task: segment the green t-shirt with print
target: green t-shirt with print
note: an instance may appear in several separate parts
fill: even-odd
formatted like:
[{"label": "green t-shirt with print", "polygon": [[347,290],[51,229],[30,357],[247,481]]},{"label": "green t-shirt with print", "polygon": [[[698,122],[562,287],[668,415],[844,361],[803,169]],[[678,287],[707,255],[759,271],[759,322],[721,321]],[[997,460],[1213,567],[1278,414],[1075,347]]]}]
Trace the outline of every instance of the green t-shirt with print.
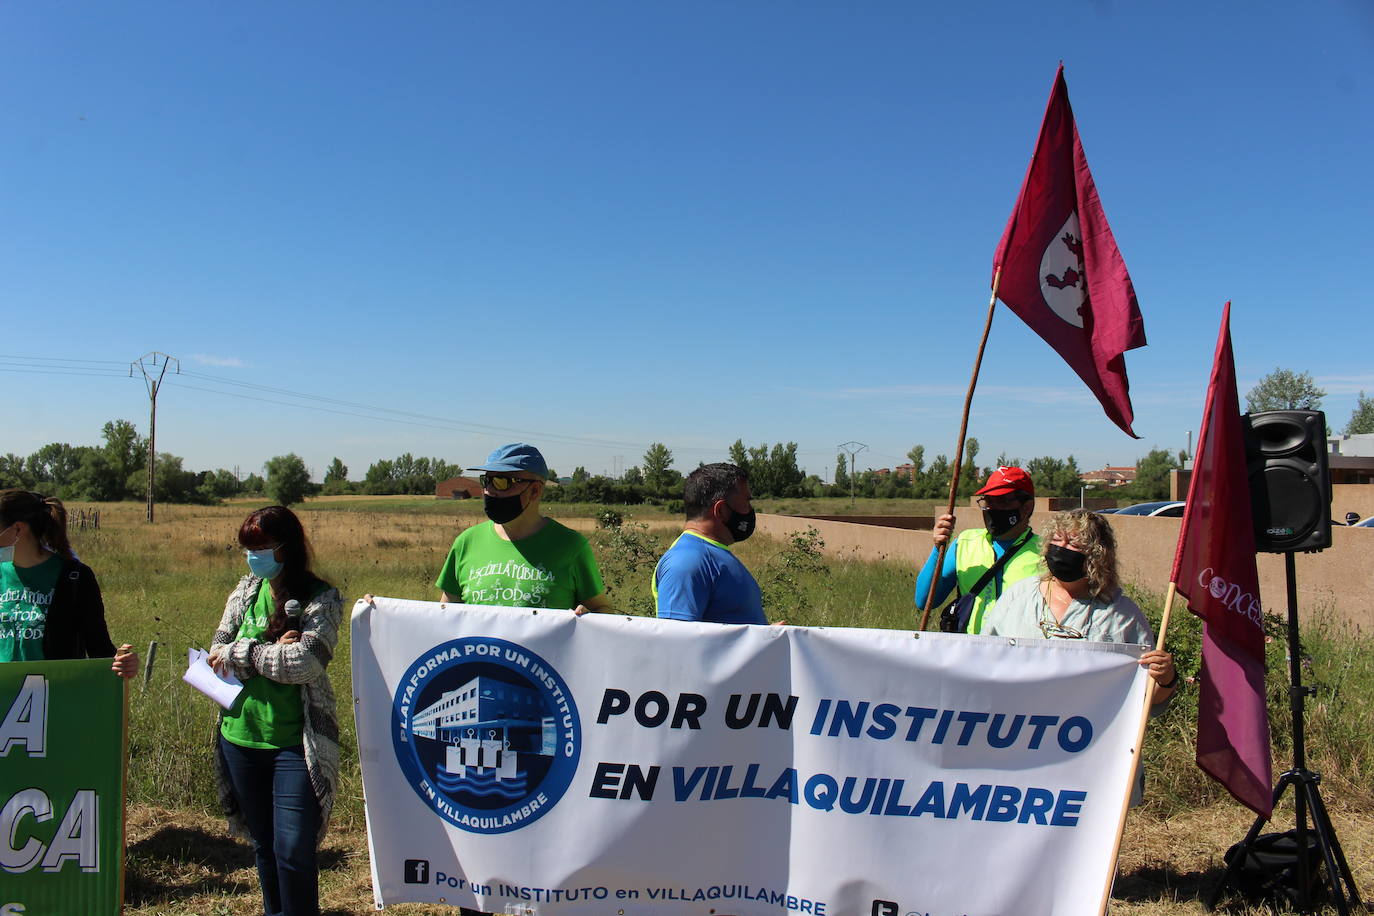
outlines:
[{"label": "green t-shirt with print", "polygon": [[[239,703],[222,717],[221,733],[226,740],[243,747],[266,749],[280,749],[301,745],[303,740],[303,709],[300,685],[280,683],[262,675],[254,675],[245,682]],[[276,609],[270,585],[263,581],[253,604],[247,609],[235,639],[256,638],[263,632]]]},{"label": "green t-shirt with print", "polygon": [[439,589],[464,603],[477,605],[569,609],[604,592],[604,586],[589,543],[583,535],[549,518],[538,532],[517,542],[501,539],[490,521],[464,529],[455,540],[435,584]]},{"label": "green t-shirt with print", "polygon": [[54,555],[34,566],[25,568],[16,566],[13,562],[0,563],[0,662],[43,660],[43,642],[46,629],[46,620],[62,565],[61,557]]}]

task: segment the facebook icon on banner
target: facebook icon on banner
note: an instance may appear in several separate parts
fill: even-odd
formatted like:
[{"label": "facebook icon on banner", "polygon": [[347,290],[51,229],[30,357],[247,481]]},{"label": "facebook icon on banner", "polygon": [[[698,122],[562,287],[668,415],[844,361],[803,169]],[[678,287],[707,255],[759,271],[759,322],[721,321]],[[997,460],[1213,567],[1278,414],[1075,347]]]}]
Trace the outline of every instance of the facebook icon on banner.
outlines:
[{"label": "facebook icon on banner", "polygon": [[404,884],[427,884],[429,879],[429,860],[417,859],[405,859],[404,864]]},{"label": "facebook icon on banner", "polygon": [[890,901],[875,899],[872,903],[871,916],[896,916],[899,912],[899,908],[897,903]]}]

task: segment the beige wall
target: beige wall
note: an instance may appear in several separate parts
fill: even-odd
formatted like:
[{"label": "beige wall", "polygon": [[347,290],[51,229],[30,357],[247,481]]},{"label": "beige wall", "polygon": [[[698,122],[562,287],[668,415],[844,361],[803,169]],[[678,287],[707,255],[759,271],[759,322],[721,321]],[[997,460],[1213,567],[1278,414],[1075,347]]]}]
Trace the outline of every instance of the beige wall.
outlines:
[{"label": "beige wall", "polygon": [[919,561],[923,562],[930,545],[929,528],[923,531],[818,519],[767,514],[758,514],[757,530],[779,538],[811,528],[818,530],[825,543],[824,552],[830,556],[855,553],[862,559],[871,561],[890,560],[913,565]]},{"label": "beige wall", "polygon": [[[1333,547],[1320,553],[1294,555],[1300,620],[1316,616],[1349,622],[1368,632],[1374,632],[1374,529],[1350,529],[1333,526]],[[918,563],[923,563],[932,547],[928,531],[869,526],[855,523],[760,514],[758,529],[776,537],[813,527],[821,533],[827,554],[857,553],[863,559],[896,561],[911,564],[913,585]],[[1181,519],[1124,516],[1111,519],[1117,538],[1121,575],[1125,581],[1162,595],[1167,590]],[[1267,611],[1286,616],[1287,607],[1284,554],[1258,554],[1261,596]],[[957,530],[981,524],[981,515],[975,508],[957,508]]]},{"label": "beige wall", "polygon": [[1374,485],[1364,484],[1337,484],[1332,486],[1332,501],[1331,505],[1333,519],[1343,521],[1345,514],[1350,511],[1356,512],[1364,519],[1374,514]]}]

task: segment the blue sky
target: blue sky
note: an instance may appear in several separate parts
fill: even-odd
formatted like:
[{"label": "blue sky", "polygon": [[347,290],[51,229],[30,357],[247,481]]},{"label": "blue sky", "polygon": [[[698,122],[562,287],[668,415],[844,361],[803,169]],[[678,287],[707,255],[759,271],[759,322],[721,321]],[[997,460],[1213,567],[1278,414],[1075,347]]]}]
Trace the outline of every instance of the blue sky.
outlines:
[{"label": "blue sky", "polygon": [[1059,60],[1102,200],[1137,289],[1150,346],[1127,355],[1140,442],[1117,430],[1065,364],[1009,311],[999,305],[970,422],[985,465],[998,456],[1075,455],[1083,467],[1131,463],[1153,446],[1181,449],[1198,423],[1223,301],[1230,299],[1241,393],[1277,365],[1311,372],[1325,389],[1329,425],[1342,428],[1361,389],[1374,394],[1369,299],[1357,283],[1374,259],[1374,11],[1355,0],[1306,3],[551,3],[32,3],[0,6],[0,295],[4,318],[0,451],[27,454],[47,442],[96,443],[104,420],[127,417],[147,432],[148,396],[128,364],[153,349],[181,359],[159,395],[158,446],[192,467],[258,470],[268,457],[294,450],[319,474],[338,455],[358,479],[371,461],[409,451],[472,466],[501,441],[532,440],[557,470],[613,471],[638,463],[649,442],[668,443],[680,468],[722,458],[730,442],[797,441],[805,466],[829,478],[838,442],[866,442],[858,466],[895,466],[914,443],[950,455],[988,296],[992,255],[1020,187]]}]

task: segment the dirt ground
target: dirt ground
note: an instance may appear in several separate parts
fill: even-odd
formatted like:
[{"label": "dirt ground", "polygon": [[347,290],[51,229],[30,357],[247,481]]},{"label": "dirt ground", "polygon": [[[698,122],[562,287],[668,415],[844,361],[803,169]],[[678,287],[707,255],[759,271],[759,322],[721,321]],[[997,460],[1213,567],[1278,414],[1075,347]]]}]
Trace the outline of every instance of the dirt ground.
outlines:
[{"label": "dirt ground", "polygon": [[[223,820],[198,813],[134,805],[128,812],[126,914],[137,916],[250,916],[262,910],[250,846],[229,836]],[[1247,810],[1229,802],[1164,820],[1133,814],[1127,823],[1110,910],[1140,916],[1205,913],[1203,902],[1221,878],[1223,851],[1242,837],[1252,821]],[[331,831],[322,850],[321,903],[326,916],[374,914],[365,832],[360,829]],[[1334,803],[1331,815],[1362,896],[1374,891],[1374,816],[1346,810]],[[398,916],[453,916],[454,908],[407,904],[387,908]],[[1273,912],[1232,900],[1218,910],[1232,916]],[[1276,830],[1292,826],[1276,815]]]}]

